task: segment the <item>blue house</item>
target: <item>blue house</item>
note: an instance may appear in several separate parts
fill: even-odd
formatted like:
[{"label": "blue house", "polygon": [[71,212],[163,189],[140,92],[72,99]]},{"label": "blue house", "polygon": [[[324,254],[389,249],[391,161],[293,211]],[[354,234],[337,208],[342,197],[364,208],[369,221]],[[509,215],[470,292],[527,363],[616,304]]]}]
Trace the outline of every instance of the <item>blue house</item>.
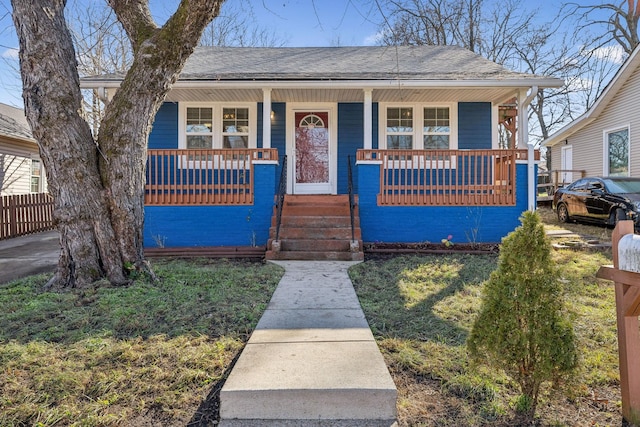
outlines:
[{"label": "blue house", "polygon": [[[149,139],[144,237],[146,247],[253,246],[265,249],[268,258],[303,259],[314,258],[361,259],[363,242],[440,242],[444,237],[460,243],[498,242],[518,225],[521,212],[534,208],[537,154],[527,143],[527,106],[539,88],[562,86],[561,79],[513,72],[464,49],[452,46],[395,47],[265,48],[200,47],[194,52],[157,115]],[[500,105],[516,98],[518,107],[518,148],[499,148]],[[83,86],[111,92],[121,83],[117,78],[103,77],[84,79]]]}]

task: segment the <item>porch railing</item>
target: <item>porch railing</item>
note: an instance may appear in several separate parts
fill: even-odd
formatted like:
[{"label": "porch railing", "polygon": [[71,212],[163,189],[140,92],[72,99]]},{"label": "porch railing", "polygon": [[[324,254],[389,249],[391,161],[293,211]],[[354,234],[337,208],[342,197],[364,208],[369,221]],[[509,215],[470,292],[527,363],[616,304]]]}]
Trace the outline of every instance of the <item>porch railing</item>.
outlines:
[{"label": "porch railing", "polygon": [[380,191],[377,204],[382,205],[484,206],[513,206],[516,202],[515,186],[516,182],[516,160],[527,160],[527,150],[357,150],[357,161],[376,161],[380,163]]},{"label": "porch railing", "polygon": [[281,224],[282,219],[282,215],[287,187],[287,156],[285,155],[282,162],[282,168],[279,181],[278,189],[278,193],[276,196],[276,227],[275,240],[279,242],[279,235]]},{"label": "porch railing", "polygon": [[148,150],[145,193],[145,205],[247,205],[253,203],[254,191],[254,162],[261,160],[277,160],[277,149],[252,149],[184,150],[173,149],[169,150]]}]

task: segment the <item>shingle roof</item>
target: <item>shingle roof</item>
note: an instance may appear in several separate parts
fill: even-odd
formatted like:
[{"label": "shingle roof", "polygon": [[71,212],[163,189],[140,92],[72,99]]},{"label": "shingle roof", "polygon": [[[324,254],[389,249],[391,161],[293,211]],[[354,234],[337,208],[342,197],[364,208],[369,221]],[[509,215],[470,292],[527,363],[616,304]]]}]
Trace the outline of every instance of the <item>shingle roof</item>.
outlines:
[{"label": "shingle roof", "polygon": [[439,80],[532,78],[530,74],[512,72],[501,66],[463,48],[454,46],[402,46],[396,47],[361,46],[355,47],[255,48],[220,47],[199,47],[188,60],[179,80],[355,80],[396,79]]},{"label": "shingle roof", "polygon": [[0,103],[0,135],[23,139],[33,141],[32,134],[23,110],[4,104]]},{"label": "shingle roof", "polygon": [[[539,80],[557,87],[563,83],[558,79],[511,71],[464,48],[452,46],[358,46],[354,47],[258,47],[198,47],[188,59],[178,81],[288,81],[389,80],[448,81],[480,80],[513,81],[526,80],[530,83]],[[112,74],[82,78],[84,82],[121,80],[124,76]]]}]

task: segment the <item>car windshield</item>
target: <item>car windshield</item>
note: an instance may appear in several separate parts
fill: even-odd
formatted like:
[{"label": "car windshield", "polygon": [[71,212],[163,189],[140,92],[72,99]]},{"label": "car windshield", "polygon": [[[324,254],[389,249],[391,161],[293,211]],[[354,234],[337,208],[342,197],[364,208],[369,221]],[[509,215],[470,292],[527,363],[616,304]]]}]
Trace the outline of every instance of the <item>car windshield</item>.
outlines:
[{"label": "car windshield", "polygon": [[613,180],[605,179],[604,181],[609,192],[614,193],[621,194],[636,193],[640,193],[640,180],[631,180],[633,179],[625,180]]}]

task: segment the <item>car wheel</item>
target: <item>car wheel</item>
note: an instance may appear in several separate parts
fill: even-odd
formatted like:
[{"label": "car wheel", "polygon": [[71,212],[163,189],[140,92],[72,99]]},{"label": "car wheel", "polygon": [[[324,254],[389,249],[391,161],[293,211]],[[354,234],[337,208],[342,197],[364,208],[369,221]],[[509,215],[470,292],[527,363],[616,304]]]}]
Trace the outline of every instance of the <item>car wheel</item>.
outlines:
[{"label": "car wheel", "polygon": [[622,220],[627,218],[626,212],[622,209],[621,208],[617,208],[611,211],[608,223],[611,227],[612,225],[614,228],[618,221]]},{"label": "car wheel", "polygon": [[563,223],[567,223],[570,219],[568,211],[566,205],[560,203],[557,207],[557,212],[558,220]]}]

